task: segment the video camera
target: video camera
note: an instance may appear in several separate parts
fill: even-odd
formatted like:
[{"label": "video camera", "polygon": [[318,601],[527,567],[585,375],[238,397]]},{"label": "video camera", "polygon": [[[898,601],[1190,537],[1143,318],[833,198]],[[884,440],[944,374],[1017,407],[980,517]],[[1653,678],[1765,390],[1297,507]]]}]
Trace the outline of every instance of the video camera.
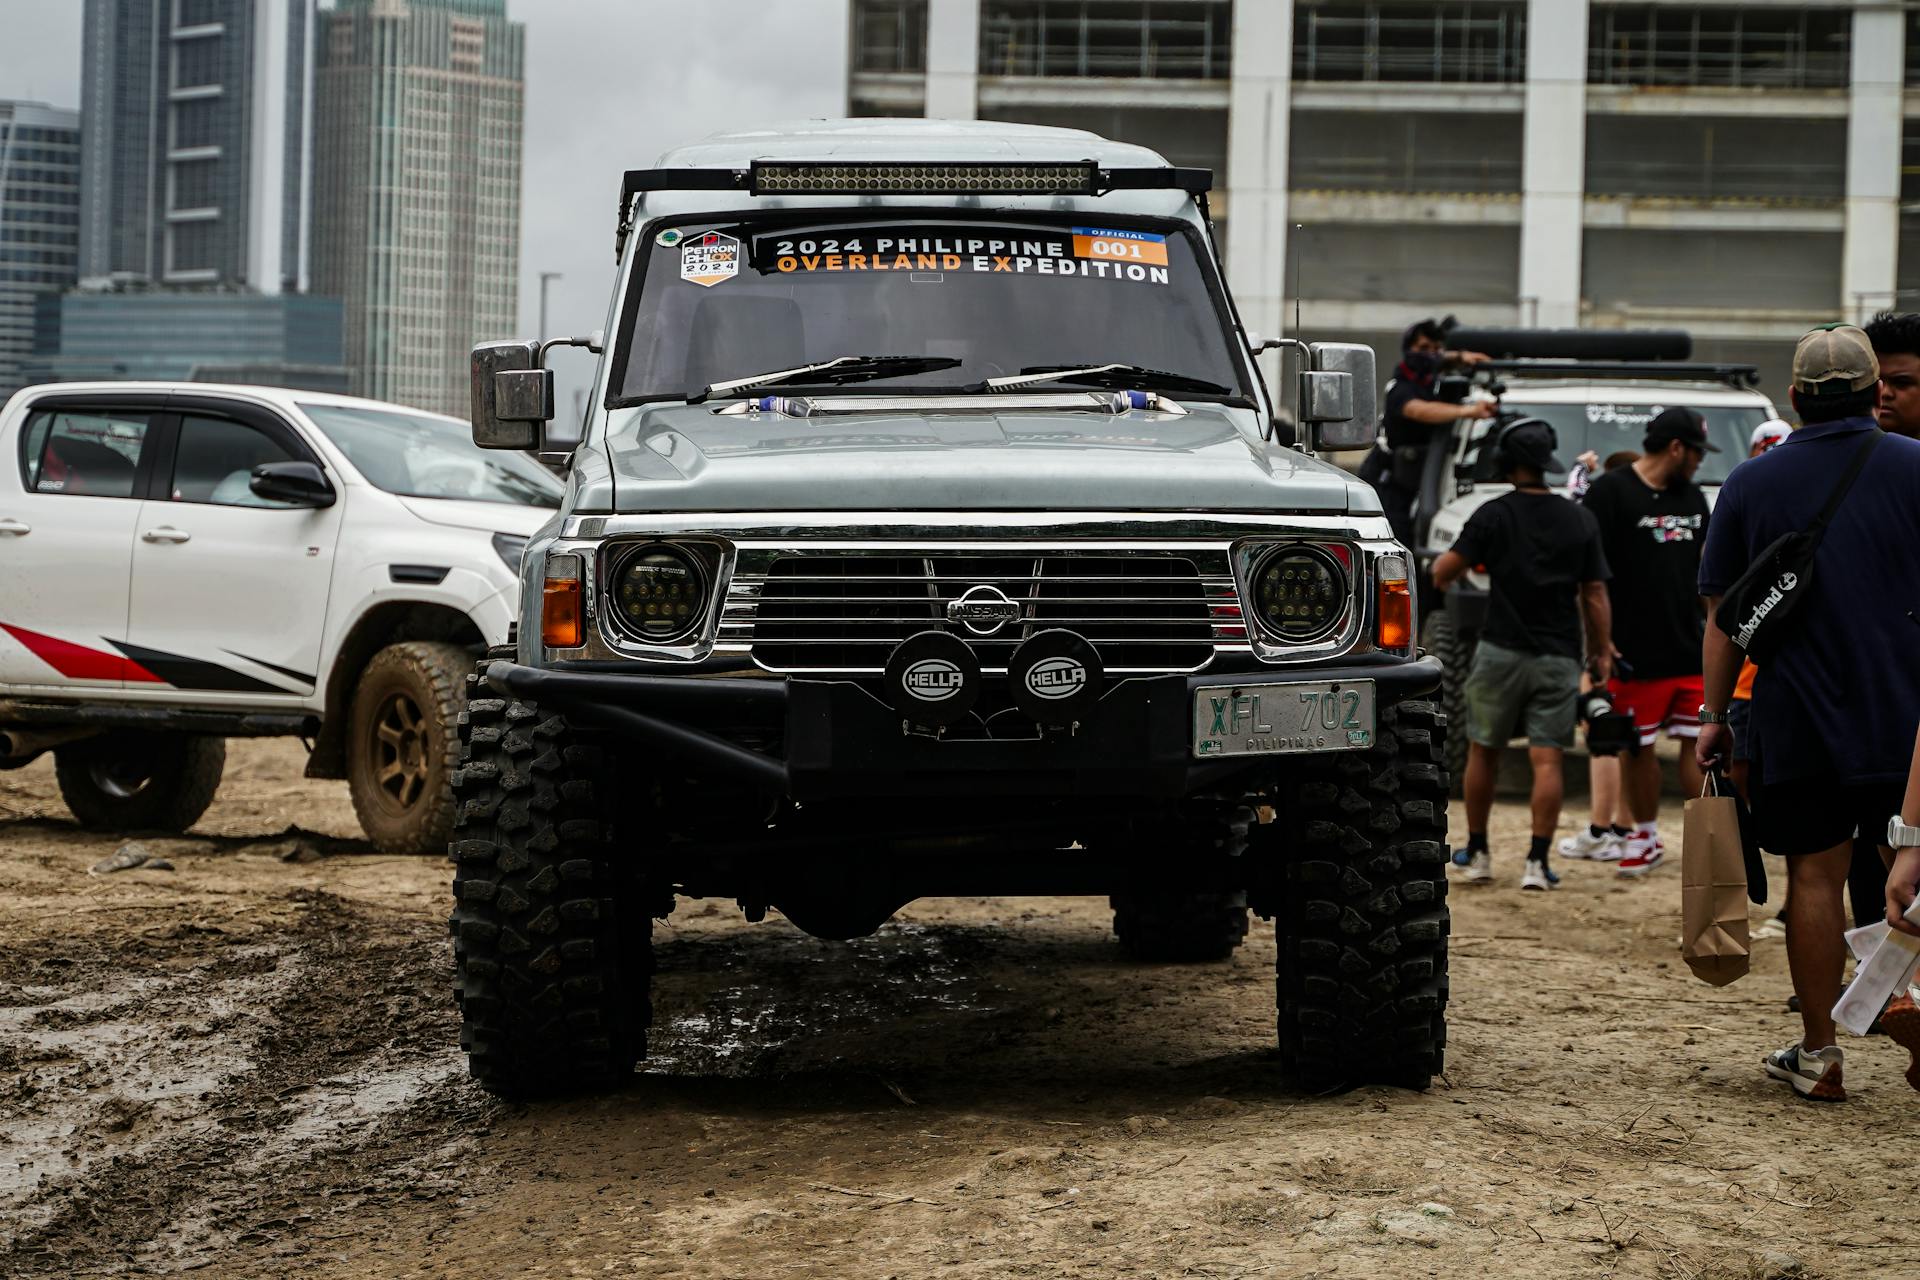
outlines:
[{"label": "video camera", "polygon": [[1617,756],[1624,752],[1637,753],[1639,743],[1633,717],[1628,713],[1617,711],[1611,693],[1601,684],[1580,696],[1579,717],[1587,726],[1589,753],[1594,756]]}]

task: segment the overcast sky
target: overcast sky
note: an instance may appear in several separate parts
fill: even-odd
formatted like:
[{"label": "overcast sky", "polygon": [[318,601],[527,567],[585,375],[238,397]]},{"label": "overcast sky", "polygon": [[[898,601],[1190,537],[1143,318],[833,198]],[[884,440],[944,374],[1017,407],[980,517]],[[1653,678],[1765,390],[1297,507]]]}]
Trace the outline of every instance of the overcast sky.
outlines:
[{"label": "overcast sky", "polygon": [[[589,333],[604,324],[611,279],[614,214],[622,171],[649,166],[667,147],[720,130],[785,118],[842,114],[845,104],[848,0],[509,0],[510,15],[527,26],[525,166],[520,336],[534,336],[539,302],[538,272],[562,272],[549,291],[550,329],[555,333]],[[0,0],[0,98],[22,98],[78,107],[82,0]],[[570,410],[572,387],[583,380],[577,364],[561,368],[562,417]]]}]

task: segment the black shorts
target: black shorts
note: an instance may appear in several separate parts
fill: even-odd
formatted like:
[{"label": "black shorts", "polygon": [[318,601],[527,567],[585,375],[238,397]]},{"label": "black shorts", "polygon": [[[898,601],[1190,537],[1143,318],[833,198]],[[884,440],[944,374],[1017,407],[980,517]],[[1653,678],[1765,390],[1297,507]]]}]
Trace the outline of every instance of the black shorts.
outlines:
[{"label": "black shorts", "polygon": [[1884,841],[1889,819],[1901,810],[1905,787],[1904,781],[1846,783],[1831,774],[1767,784],[1756,781],[1750,788],[1753,796],[1753,817],[1760,846],[1769,853],[1790,857],[1816,853],[1850,842],[1857,832],[1877,846]]}]

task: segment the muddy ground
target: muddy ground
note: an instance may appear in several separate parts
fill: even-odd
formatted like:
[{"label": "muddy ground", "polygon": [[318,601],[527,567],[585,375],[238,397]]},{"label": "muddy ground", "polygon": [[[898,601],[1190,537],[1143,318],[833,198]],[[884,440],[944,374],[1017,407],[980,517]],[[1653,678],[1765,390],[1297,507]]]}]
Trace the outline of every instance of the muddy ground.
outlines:
[{"label": "muddy ground", "polygon": [[[10,1277],[195,1272],[209,1276],[1355,1276],[1920,1276],[1920,1118],[1899,1050],[1882,1039],[1848,1043],[1849,1104],[1821,1110],[1760,1076],[1760,1054],[1795,1035],[1780,944],[1764,943],[1753,976],[1722,990],[1694,981],[1677,958],[1678,866],[1636,885],[1576,863],[1552,896],[1455,886],[1453,1037],[1446,1079],[1424,1095],[1375,1089],[1306,1097],[1277,1079],[1272,1048],[1272,938],[1264,926],[1227,965],[1141,967],[1116,954],[1103,903],[1079,898],[918,903],[871,940],[819,944],[778,921],[746,926],[730,903],[686,903],[660,931],[655,1055],[618,1096],[534,1107],[495,1103],[466,1080],[448,991],[447,864],[375,855],[359,838],[342,785],[302,781],[296,743],[235,744],[220,799],[190,838],[146,842],[176,869],[87,874],[122,841],[78,832],[59,805],[47,762],[0,776],[0,1273]],[[1525,816],[1503,804],[1494,837],[1510,851]]]}]

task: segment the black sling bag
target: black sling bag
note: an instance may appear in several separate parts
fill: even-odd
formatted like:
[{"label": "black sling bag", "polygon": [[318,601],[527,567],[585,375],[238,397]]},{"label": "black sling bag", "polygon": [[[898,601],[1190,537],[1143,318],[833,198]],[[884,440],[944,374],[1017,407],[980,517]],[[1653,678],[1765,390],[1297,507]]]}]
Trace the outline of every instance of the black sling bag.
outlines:
[{"label": "black sling bag", "polygon": [[1723,597],[1714,617],[1717,624],[1752,661],[1764,666],[1790,638],[1813,579],[1816,553],[1829,523],[1885,434],[1876,428],[1860,446],[1818,516],[1807,529],[1785,534],[1766,547]]}]

